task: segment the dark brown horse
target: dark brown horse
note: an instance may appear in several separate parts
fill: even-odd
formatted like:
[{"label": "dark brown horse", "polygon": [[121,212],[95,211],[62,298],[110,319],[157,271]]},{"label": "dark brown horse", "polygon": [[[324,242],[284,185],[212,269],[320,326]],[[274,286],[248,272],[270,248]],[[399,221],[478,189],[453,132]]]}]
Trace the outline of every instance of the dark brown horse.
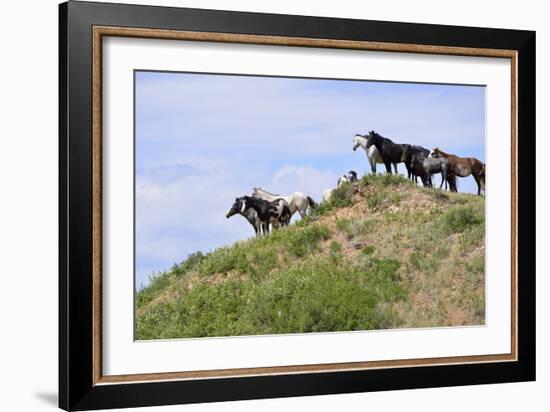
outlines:
[{"label": "dark brown horse", "polygon": [[[478,195],[481,195],[481,191],[485,192],[485,173],[486,167],[484,163],[475,158],[467,158],[459,157],[455,155],[446,153],[435,147],[430,153],[429,157],[438,158],[446,157],[449,161],[449,168],[448,172],[450,180],[456,182],[456,176],[465,177],[472,175],[476,182],[478,189]],[[451,184],[451,190],[456,191],[456,184]]]}]

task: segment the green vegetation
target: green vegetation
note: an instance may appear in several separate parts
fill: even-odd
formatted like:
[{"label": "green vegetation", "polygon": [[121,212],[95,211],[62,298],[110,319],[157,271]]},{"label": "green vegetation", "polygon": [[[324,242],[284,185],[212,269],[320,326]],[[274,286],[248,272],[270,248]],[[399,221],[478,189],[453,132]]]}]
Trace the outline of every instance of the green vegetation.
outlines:
[{"label": "green vegetation", "polygon": [[268,237],[241,241],[205,254],[198,252],[166,271],[153,276],[149,285],[136,292],[136,339],[145,339],[340,331],[391,328],[483,324],[485,314],[484,199],[479,197],[418,188],[402,177],[393,175],[367,175],[355,184],[344,184],[334,192],[330,201],[320,205],[311,215],[291,226],[274,232]]},{"label": "green vegetation", "polygon": [[386,208],[392,205],[399,205],[401,201],[401,197],[399,193],[385,192],[374,192],[367,200],[367,204],[370,210],[378,210]]},{"label": "green vegetation", "polygon": [[141,339],[289,333],[376,329],[392,327],[398,324],[397,315],[391,311],[378,309],[378,302],[397,302],[406,296],[406,289],[397,282],[399,263],[393,260],[372,259],[363,261],[358,265],[340,264],[329,258],[308,258],[301,264],[277,271],[265,279],[244,282],[233,280],[216,284],[204,283],[196,286],[179,299],[160,303],[137,319],[137,335]]}]

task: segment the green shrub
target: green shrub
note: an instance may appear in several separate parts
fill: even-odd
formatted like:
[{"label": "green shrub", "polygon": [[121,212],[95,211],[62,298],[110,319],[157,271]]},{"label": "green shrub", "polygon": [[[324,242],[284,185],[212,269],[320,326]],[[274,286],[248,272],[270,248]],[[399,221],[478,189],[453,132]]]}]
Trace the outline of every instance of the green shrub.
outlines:
[{"label": "green shrub", "polygon": [[402,175],[389,174],[385,173],[379,173],[377,174],[369,174],[365,175],[360,179],[359,183],[364,186],[375,185],[383,188],[392,186],[407,185],[411,185],[414,183]]},{"label": "green shrub", "polygon": [[369,209],[374,210],[378,210],[386,208],[392,205],[399,205],[401,201],[401,197],[399,193],[389,192],[383,192],[377,191],[369,194],[367,198],[367,205]]},{"label": "green shrub", "polygon": [[353,184],[349,182],[347,182],[335,189],[333,191],[329,201],[332,206],[337,208],[348,207],[354,204],[353,197],[354,193]]},{"label": "green shrub", "polygon": [[469,205],[462,206],[456,206],[444,212],[439,219],[439,225],[448,233],[459,233],[476,226],[484,224],[484,218],[483,214],[475,210],[473,206]]},{"label": "green shrub", "polygon": [[246,272],[248,265],[245,248],[242,244],[235,244],[235,245],[217,249],[207,255],[208,259],[203,259],[198,266],[199,273],[204,276],[210,275],[216,273],[224,273],[234,269],[237,269]]},{"label": "green shrub", "polygon": [[190,254],[187,259],[179,264],[175,264],[171,269],[171,273],[172,272],[177,276],[181,276],[193,269],[195,269],[205,257],[205,256],[201,251],[197,251],[197,252]]},{"label": "green shrub", "polygon": [[372,220],[368,219],[359,219],[341,218],[336,220],[335,224],[338,231],[345,233],[348,239],[352,239],[357,237],[364,236],[368,235],[374,228],[376,223]]},{"label": "green shrub", "polygon": [[136,291],[136,304],[137,308],[141,308],[151,302],[158,294],[164,290],[169,286],[172,281],[173,275],[171,272],[161,272],[163,273],[154,274],[149,277],[149,283],[146,287],[142,287],[140,290]]},{"label": "green shrub", "polygon": [[[302,264],[286,269],[279,270],[275,275],[260,282],[246,282],[230,281],[217,284],[199,284],[190,290],[180,299],[170,303],[161,303],[137,318],[136,334],[138,339],[156,339],[163,338],[316,332],[377,329],[399,325],[399,316],[391,308],[391,304],[406,297],[406,289],[399,280],[397,272],[400,264],[393,260],[370,259],[359,266],[335,261],[329,257],[325,259],[316,257],[305,260]],[[335,253],[339,253],[339,245],[333,242],[330,248]],[[390,305],[379,305],[383,301]]]},{"label": "green shrub", "polygon": [[319,225],[312,225],[301,230],[287,231],[286,242],[285,242],[290,253],[297,257],[303,257],[310,253],[318,250],[318,243],[329,238],[331,234],[330,230],[327,226]]},{"label": "green shrub", "polygon": [[363,254],[368,255],[372,255],[375,251],[375,247],[371,245],[370,245],[366,247],[362,250],[362,252]]}]

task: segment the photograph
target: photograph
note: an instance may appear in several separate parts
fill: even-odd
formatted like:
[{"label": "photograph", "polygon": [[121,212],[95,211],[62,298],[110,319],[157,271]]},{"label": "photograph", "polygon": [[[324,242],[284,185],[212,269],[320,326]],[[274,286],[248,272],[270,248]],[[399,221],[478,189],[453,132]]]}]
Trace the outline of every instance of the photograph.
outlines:
[{"label": "photograph", "polygon": [[466,327],[485,326],[485,261],[486,89],[485,85],[392,82],[357,79],[319,78],[143,70],[134,69],[134,340],[146,340],[362,331],[414,328]]},{"label": "photograph", "polygon": [[[350,409],[346,399],[361,399],[375,407],[444,404],[453,392],[462,401],[450,403],[461,410],[475,405],[509,410],[521,408],[526,392],[533,399],[542,393],[538,383],[511,385],[538,379],[538,327],[536,216],[536,171],[537,89],[537,45],[542,22],[529,23],[530,14],[517,8],[507,14],[485,8],[435,14],[436,7],[397,8],[381,5],[345,10],[254,8],[131,4],[71,1],[59,5],[56,49],[50,53],[58,62],[58,110],[51,123],[58,127],[57,190],[44,189],[55,196],[58,221],[58,282],[49,294],[57,298],[56,328],[37,321],[35,309],[21,325],[57,332],[57,403],[63,410],[92,410],[211,403],[215,409],[227,402],[273,405],[278,411],[284,401],[296,409]],[[15,204],[20,208],[44,199],[43,185],[24,184]],[[15,260],[19,267],[46,244],[43,239]],[[43,140],[45,121],[35,121],[30,136]],[[21,221],[7,214],[26,246],[35,236],[21,236]],[[22,140],[27,154],[45,153]],[[25,81],[35,81],[35,65],[24,59],[33,72]],[[44,177],[28,170],[30,182]],[[17,121],[15,137],[26,121]]]}]

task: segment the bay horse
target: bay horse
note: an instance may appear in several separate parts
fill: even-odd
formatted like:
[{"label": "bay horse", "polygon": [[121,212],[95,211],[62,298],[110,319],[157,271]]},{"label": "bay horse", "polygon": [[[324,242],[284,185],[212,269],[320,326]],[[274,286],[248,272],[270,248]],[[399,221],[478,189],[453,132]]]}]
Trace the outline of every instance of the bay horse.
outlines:
[{"label": "bay horse", "polygon": [[[394,164],[395,172],[397,175],[397,163],[402,163],[404,151],[403,145],[395,143],[391,140],[382,136],[374,131],[370,131],[366,137],[367,139],[366,147],[369,148],[375,146],[381,157],[386,168],[387,173],[392,174],[391,168],[391,164]],[[406,164],[407,170],[408,170],[410,166]]]},{"label": "bay horse", "polygon": [[485,192],[485,173],[486,167],[484,163],[477,159],[471,157],[465,158],[461,157],[441,151],[437,146],[430,151],[429,157],[436,158],[447,158],[449,162],[449,169],[448,173],[449,177],[449,182],[451,185],[451,190],[456,192],[456,183],[455,176],[466,177],[472,175],[476,182],[478,190],[476,194],[481,195],[481,191]]}]

